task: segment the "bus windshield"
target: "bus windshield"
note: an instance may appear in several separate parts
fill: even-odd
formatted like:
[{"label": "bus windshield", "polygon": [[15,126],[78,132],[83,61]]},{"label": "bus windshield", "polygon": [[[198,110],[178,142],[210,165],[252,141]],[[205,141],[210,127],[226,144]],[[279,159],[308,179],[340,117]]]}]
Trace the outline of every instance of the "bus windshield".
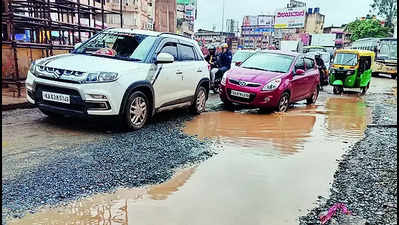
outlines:
[{"label": "bus windshield", "polygon": [[377,59],[381,59],[396,60],[397,58],[397,41],[395,40],[381,40],[380,43],[380,49],[377,55]]},{"label": "bus windshield", "polygon": [[357,56],[356,54],[348,53],[337,53],[335,58],[333,64],[342,65],[353,66],[357,65]]}]

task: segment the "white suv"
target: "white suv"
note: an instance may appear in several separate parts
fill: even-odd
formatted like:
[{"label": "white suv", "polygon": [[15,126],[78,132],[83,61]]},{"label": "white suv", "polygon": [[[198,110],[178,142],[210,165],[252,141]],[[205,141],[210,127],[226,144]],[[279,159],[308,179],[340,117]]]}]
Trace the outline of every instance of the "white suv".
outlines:
[{"label": "white suv", "polygon": [[118,116],[129,129],[139,129],[145,124],[147,120],[157,112],[167,109],[190,106],[194,113],[200,113],[204,111],[209,91],[209,73],[207,64],[197,43],[193,40],[174,34],[128,29],[107,29],[97,34],[82,44],[76,46],[71,53],[40,59],[32,63],[26,79],[27,99],[31,104],[36,104],[41,111],[50,116],[64,115],[79,116]]}]

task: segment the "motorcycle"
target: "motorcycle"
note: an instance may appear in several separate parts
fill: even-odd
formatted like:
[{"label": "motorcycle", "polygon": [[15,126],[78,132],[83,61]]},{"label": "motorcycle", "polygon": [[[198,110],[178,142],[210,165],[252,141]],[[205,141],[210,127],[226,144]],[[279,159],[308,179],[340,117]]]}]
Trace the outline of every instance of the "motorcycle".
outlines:
[{"label": "motorcycle", "polygon": [[212,61],[212,64],[208,62],[209,63],[208,66],[210,74],[210,90],[214,90],[213,91],[215,94],[218,93],[219,88],[220,84],[221,78],[216,78],[216,74],[217,74],[219,70],[219,66],[217,62],[218,62],[217,57],[216,55],[214,60],[210,60]]}]

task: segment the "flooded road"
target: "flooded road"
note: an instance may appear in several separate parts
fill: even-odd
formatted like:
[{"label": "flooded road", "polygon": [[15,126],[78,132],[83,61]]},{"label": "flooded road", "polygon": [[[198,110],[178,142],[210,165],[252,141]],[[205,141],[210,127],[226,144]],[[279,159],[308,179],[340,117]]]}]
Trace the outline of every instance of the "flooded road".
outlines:
[{"label": "flooded road", "polygon": [[38,213],[26,216],[20,220],[11,221],[11,224],[52,224],[170,224],[297,224],[297,218],[313,206],[318,196],[327,196],[337,163],[347,147],[362,138],[365,129],[370,120],[370,112],[362,98],[355,95],[335,96],[324,93],[316,105],[297,104],[287,113],[277,113],[261,114],[256,110],[222,111],[204,113],[185,124],[184,132],[190,135],[196,135],[200,138],[209,138],[216,139],[218,144],[223,145],[223,150],[217,155],[197,166],[179,171],[172,179],[162,184],[134,189],[122,189],[110,194],[100,194],[53,209],[44,209]]}]

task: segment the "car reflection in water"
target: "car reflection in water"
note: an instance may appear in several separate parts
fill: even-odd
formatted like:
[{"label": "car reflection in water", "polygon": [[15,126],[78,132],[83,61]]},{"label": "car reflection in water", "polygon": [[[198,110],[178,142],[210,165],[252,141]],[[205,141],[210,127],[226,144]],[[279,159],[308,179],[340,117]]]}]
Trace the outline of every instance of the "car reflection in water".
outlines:
[{"label": "car reflection in water", "polygon": [[17,220],[11,220],[9,224],[29,225],[32,224],[114,224],[135,224],[135,209],[140,208],[135,204],[139,200],[164,200],[177,191],[183,186],[196,170],[197,166],[178,171],[171,179],[166,182],[144,188],[120,189],[114,193],[110,194],[98,194],[91,197],[73,202],[63,207],[49,208],[33,214],[29,214],[22,218]]},{"label": "car reflection in water", "polygon": [[[228,144],[236,145],[238,148],[257,149],[269,150],[274,148],[280,151],[278,154],[285,155],[293,154],[301,150],[306,139],[310,136],[316,120],[316,116],[310,115],[282,114],[277,113],[268,115],[261,114],[241,113],[225,112],[215,112],[205,113],[186,123],[184,130],[186,134],[197,135],[201,138],[207,137],[210,138],[217,138]],[[265,147],[271,143],[273,148]]]}]

